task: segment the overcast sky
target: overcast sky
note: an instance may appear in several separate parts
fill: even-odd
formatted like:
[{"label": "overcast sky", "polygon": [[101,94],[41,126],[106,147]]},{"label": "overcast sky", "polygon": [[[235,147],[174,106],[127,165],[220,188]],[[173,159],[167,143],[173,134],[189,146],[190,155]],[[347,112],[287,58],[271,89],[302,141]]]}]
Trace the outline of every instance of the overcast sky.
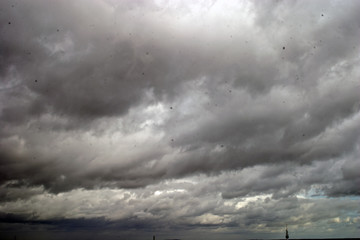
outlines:
[{"label": "overcast sky", "polygon": [[0,8],[0,234],[11,239],[72,239],[151,239],[154,234],[159,239],[217,239],[284,238],[286,223],[292,238],[359,237],[360,224],[360,1],[250,1],[76,0],[1,0]]}]

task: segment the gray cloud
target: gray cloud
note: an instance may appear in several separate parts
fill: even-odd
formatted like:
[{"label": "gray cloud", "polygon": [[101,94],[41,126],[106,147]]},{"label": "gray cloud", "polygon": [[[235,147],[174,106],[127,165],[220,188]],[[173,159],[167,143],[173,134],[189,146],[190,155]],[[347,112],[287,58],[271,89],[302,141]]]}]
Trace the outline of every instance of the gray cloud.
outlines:
[{"label": "gray cloud", "polygon": [[[306,2],[275,1],[227,3],[223,1],[190,2],[134,1],[36,1],[1,2],[0,7],[0,187],[2,222],[9,224],[8,217],[26,219],[15,224],[34,220],[36,225],[52,219],[103,219],[108,225],[120,220],[126,226],[146,226],[157,229],[156,221],[171,229],[189,229],[198,235],[197,229],[207,228],[247,236],[264,236],[256,229],[263,228],[270,232],[287,222],[305,229],[307,223],[315,221],[324,232],[339,230],[339,223],[346,224],[347,232],[352,232],[358,220],[353,202],[358,202],[360,122],[359,67],[360,5],[356,1]],[[91,199],[103,190],[109,195],[108,207],[93,201],[85,212],[77,211],[84,195]],[[116,203],[129,208],[124,214],[114,215]],[[111,191],[128,191],[129,196],[118,200]],[[56,199],[59,206],[69,207],[66,211],[54,207],[48,196]],[[47,211],[43,212],[34,201],[43,203]],[[65,203],[64,194],[73,200],[71,204]],[[235,226],[248,229],[236,232]],[[319,207],[325,214],[319,214],[315,207]],[[332,214],[327,213],[332,207],[337,210]],[[343,214],[346,203],[351,205]],[[25,205],[31,212],[22,211]],[[73,216],[70,211],[80,213]]]}]

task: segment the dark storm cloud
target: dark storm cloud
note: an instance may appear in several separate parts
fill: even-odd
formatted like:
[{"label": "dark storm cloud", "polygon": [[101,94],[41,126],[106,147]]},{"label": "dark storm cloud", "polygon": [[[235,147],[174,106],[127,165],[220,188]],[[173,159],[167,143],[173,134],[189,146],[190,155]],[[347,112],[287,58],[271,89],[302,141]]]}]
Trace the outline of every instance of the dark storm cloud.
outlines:
[{"label": "dark storm cloud", "polygon": [[116,229],[120,230],[122,229],[126,230],[133,229],[143,230],[145,229],[150,230],[155,228],[157,224],[153,223],[149,221],[145,222],[135,218],[131,219],[126,219],[126,221],[110,221],[103,218],[97,218],[87,219],[83,218],[71,219],[58,219],[36,220],[32,219],[32,216],[12,214],[0,213],[0,221],[4,223],[17,223],[37,225],[45,225],[50,228],[53,227],[57,228],[59,230],[64,230],[69,231],[80,230],[91,231],[98,230],[106,228],[111,229]]},{"label": "dark storm cloud", "polygon": [[12,186],[8,184],[2,187],[1,185],[0,190],[0,201],[4,202],[15,201],[21,199],[27,199],[35,195],[41,194],[43,193],[43,189],[39,188],[32,188],[24,187],[22,183],[21,186]]},{"label": "dark storm cloud", "polygon": [[[195,78],[203,73],[207,65],[192,66],[187,59],[193,59],[198,62],[205,60],[203,49],[197,51],[195,46],[201,43],[200,39],[194,46],[181,40],[189,40],[189,36],[179,36],[185,39],[166,39],[170,34],[167,29],[161,29],[153,19],[161,9],[149,6],[133,4],[134,10],[128,8],[125,4],[114,9],[101,2],[93,2],[87,5],[90,11],[86,12],[81,11],[81,3],[72,3],[67,1],[57,2],[48,2],[37,1],[29,3],[21,1],[16,8],[10,8],[10,3],[4,3],[3,9],[10,9],[3,17],[2,23],[4,56],[3,61],[5,76],[10,79],[11,71],[15,72],[21,80],[21,87],[27,88],[19,93],[17,89],[7,92],[8,97],[25,97],[23,92],[27,89],[34,93],[31,99],[23,99],[31,102],[27,105],[9,106],[3,110],[4,118],[9,120],[29,117],[25,113],[33,108],[54,113],[93,119],[99,117],[125,114],[131,106],[138,104],[144,98],[144,92],[152,90],[158,98],[172,98],[176,93],[176,86],[187,80]],[[148,16],[138,17],[143,8],[148,8]],[[5,23],[5,19],[17,18],[11,26]],[[142,25],[148,20],[152,21],[148,25],[149,30],[144,29]],[[34,14],[35,9],[43,10],[41,14]],[[91,14],[95,11],[98,18],[92,18]]]},{"label": "dark storm cloud", "polygon": [[[356,200],[349,200],[350,207],[345,215],[339,209],[347,207],[336,197],[359,197],[359,188],[360,99],[359,70],[360,5],[357,1],[335,2],[270,1],[229,3],[218,1],[207,2],[117,1],[36,1],[4,1],[0,3],[0,189],[2,218],[5,223],[21,211],[31,218],[23,221],[46,221],[50,219],[99,219],[122,222],[124,229],[141,228],[156,228],[158,222],[165,226],[194,229],[210,227],[217,230],[241,226],[252,231],[264,227],[271,231],[288,221],[303,226],[312,221],[322,224],[327,221],[355,224]],[[329,213],[321,203],[329,204],[336,210],[334,214]],[[78,203],[84,201],[84,195],[89,205],[80,207]],[[325,211],[324,215],[318,214],[317,207]],[[42,206],[47,206],[48,211],[43,211]]]},{"label": "dark storm cloud", "polygon": [[[86,118],[91,117],[125,113],[131,104],[135,103],[141,94],[142,82],[141,72],[137,71],[137,77],[130,70],[136,68],[137,62],[129,39],[111,40],[116,33],[111,33],[102,29],[110,30],[115,23],[106,18],[90,21],[86,13],[76,12],[77,6],[71,6],[69,2],[39,2],[21,3],[14,10],[10,9],[8,18],[17,17],[17,21],[10,26],[4,25],[2,28],[6,33],[2,49],[8,49],[7,64],[4,68],[9,72],[12,66],[23,80],[22,85],[34,93],[28,108],[32,108],[36,104],[41,104],[44,111],[53,111],[60,114],[78,115]],[[101,12],[98,16],[104,16],[101,2],[88,5],[93,10],[98,7]],[[40,15],[34,14],[34,9],[44,9]],[[8,118],[15,113],[4,111],[5,116],[10,115]],[[23,111],[21,104],[17,111]],[[19,31],[23,36],[19,36]],[[110,43],[112,47],[107,47]]]},{"label": "dark storm cloud", "polygon": [[[57,191],[63,191],[78,187],[90,188],[97,186],[141,187],[165,178],[179,177],[198,172],[217,172],[228,169],[236,169],[260,164],[290,161],[303,164],[340,156],[352,150],[358,140],[358,116],[359,108],[357,58],[356,51],[359,34],[357,4],[333,3],[333,7],[326,6],[326,18],[316,11],[324,6],[315,4],[313,9],[300,3],[283,3],[269,2],[265,5],[254,5],[254,23],[240,23],[238,18],[219,18],[219,34],[214,35],[206,24],[211,18],[205,14],[205,22],[186,29],[174,17],[193,17],[186,6],[177,6],[177,12],[149,3],[110,5],[103,2],[87,3],[88,12],[81,11],[81,3],[32,1],[18,3],[15,8],[5,1],[1,9],[8,9],[2,17],[2,90],[1,121],[5,127],[1,132],[5,148],[1,149],[3,169],[2,182],[16,179]],[[168,141],[179,153],[170,157],[166,144],[160,143],[163,149],[149,149],[146,153],[131,157],[133,163],[119,164],[102,156],[110,164],[84,170],[80,167],[100,157],[92,151],[73,163],[70,159],[79,158],[86,146],[76,141],[77,149],[65,148],[61,138],[44,131],[58,132],[68,139],[78,139],[88,133],[106,137],[99,124],[109,118],[118,118],[132,123],[115,129],[127,133],[136,132],[148,116],[141,114],[149,107],[161,103],[168,111],[168,116],[160,123],[152,126],[155,131],[166,133],[162,141]],[[44,154],[43,145],[47,141],[63,150],[61,154]],[[249,33],[245,36],[233,28],[237,25]],[[164,20],[172,22],[173,26],[164,24]],[[19,153],[19,146],[25,146],[25,150]],[[89,17],[96,10],[97,18]],[[273,9],[264,15],[264,9]],[[337,4],[344,11],[337,11]],[[133,115],[130,111],[140,111]]]}]

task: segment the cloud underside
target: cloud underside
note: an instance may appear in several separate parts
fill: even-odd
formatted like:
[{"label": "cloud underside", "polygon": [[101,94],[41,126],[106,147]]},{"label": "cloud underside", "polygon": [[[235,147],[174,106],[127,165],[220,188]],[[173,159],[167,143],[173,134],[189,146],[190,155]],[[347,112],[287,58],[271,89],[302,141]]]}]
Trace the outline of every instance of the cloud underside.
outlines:
[{"label": "cloud underside", "polygon": [[[360,5],[357,1],[337,2],[249,2],[229,3],[217,1],[175,3],[158,1],[75,1],[35,1],[2,2],[0,18],[0,200],[1,222],[42,221],[63,218],[85,219],[92,217],[101,221],[131,219],[127,224],[136,224],[139,219],[152,225],[152,221],[175,222],[183,226],[215,224],[220,227],[260,225],[270,229],[286,221],[303,226],[317,217],[322,220],[356,224],[357,219],[345,214],[326,216],[311,213],[326,203],[340,209],[343,203],[339,200],[327,200],[322,197],[358,197],[360,180],[360,138],[360,73],[359,69]],[[109,194],[110,207],[102,214],[76,211],[74,216],[56,210],[45,213],[31,203],[36,200],[45,204],[56,200],[61,205],[66,194],[72,202],[68,211],[77,209],[81,193],[96,198],[97,190]],[[132,207],[120,216],[116,208],[127,204]],[[290,208],[277,216],[273,209],[284,205]],[[18,216],[22,206],[28,206],[33,212]],[[200,212],[187,212],[185,206],[203,208]],[[90,202],[90,209],[102,208],[100,202]],[[299,219],[290,220],[290,216],[300,215]],[[259,223],[257,214],[266,220]],[[163,206],[157,206],[164,195]],[[349,207],[349,212],[356,211],[355,207]]]},{"label": "cloud underside", "polygon": [[[122,235],[136,231],[142,236],[150,233],[169,234],[184,236],[185,232],[195,233],[207,229],[209,235],[232,234],[246,236],[250,233],[254,236],[277,236],[282,232],[285,222],[291,227],[291,233],[293,237],[305,237],[304,231],[310,236],[322,236],[343,237],[356,236],[356,227],[360,220],[357,214],[352,214],[358,212],[358,199],[348,199],[306,198],[305,195],[276,199],[267,194],[241,198],[225,199],[218,195],[213,194],[206,184],[197,181],[201,178],[192,178],[181,181],[175,180],[142,189],[120,190],[109,189],[83,190],[79,189],[56,195],[48,194],[39,194],[28,200],[17,200],[0,209],[0,219],[5,226],[13,224],[22,225],[42,225],[45,230],[53,228],[60,232],[65,231],[71,232],[84,231],[95,232],[112,231]],[[5,209],[10,212],[16,210],[16,213],[8,213],[1,211]],[[212,177],[213,181],[219,181],[219,177]],[[10,232],[11,228],[4,231]]]}]

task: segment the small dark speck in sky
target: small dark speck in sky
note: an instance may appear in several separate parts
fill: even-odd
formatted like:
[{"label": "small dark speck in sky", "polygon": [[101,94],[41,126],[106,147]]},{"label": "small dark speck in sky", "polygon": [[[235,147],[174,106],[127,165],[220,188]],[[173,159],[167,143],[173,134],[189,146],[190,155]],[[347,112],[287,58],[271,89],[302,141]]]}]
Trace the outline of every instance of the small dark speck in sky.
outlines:
[{"label": "small dark speck in sky", "polygon": [[170,107],[170,109],[173,109],[173,107]]},{"label": "small dark speck in sky", "polygon": [[38,80],[35,80],[35,82],[38,82]]},{"label": "small dark speck in sky", "polygon": [[59,32],[59,29],[57,29],[57,32]]},{"label": "small dark speck in sky", "polygon": [[321,16],[324,16],[324,14],[321,14]]},{"label": "small dark speck in sky", "polygon": [[10,20],[8,23],[9,24],[11,24]]},{"label": "small dark speck in sky", "polygon": [[283,50],[285,50],[285,46],[284,45]]}]

